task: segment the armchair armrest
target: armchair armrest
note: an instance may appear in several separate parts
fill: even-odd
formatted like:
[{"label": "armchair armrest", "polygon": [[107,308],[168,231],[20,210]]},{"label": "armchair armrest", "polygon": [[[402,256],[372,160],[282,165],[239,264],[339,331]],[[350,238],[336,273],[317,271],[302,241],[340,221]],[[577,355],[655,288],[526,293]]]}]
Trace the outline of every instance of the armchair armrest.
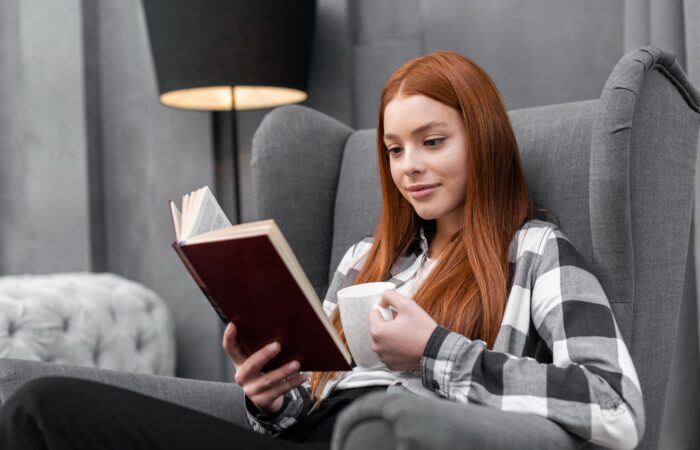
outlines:
[{"label": "armchair armrest", "polygon": [[47,376],[63,376],[93,380],[128,389],[178,404],[215,416],[242,426],[247,426],[245,415],[242,389],[234,383],[212,382],[156,375],[120,372],[96,368],[23,360],[0,358],[0,405],[4,404],[8,397],[21,386],[32,379]]},{"label": "armchair armrest", "polygon": [[458,403],[443,399],[422,397],[411,393],[374,393],[357,400],[339,415],[334,430],[331,448],[335,450],[349,450],[370,448],[383,449],[440,449],[457,447],[467,449],[572,449],[581,447],[583,442],[549,420],[532,415],[508,412],[479,405]]}]

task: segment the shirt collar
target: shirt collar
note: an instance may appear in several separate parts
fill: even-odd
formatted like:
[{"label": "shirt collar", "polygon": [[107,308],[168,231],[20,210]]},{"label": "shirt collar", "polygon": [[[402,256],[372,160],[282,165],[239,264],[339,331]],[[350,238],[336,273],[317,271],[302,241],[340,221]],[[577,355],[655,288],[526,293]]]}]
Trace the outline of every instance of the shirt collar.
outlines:
[{"label": "shirt collar", "polygon": [[399,275],[413,266],[417,262],[415,261],[428,253],[428,242],[423,227],[421,226],[417,235],[414,239],[412,246],[413,250],[409,254],[399,257],[390,270],[391,277],[390,281],[396,283],[397,287],[403,284],[403,280]]},{"label": "shirt collar", "polygon": [[425,235],[424,229],[421,225],[419,233],[419,237],[420,243],[419,241],[420,249],[420,254],[426,254],[427,256],[428,250],[428,241]]}]

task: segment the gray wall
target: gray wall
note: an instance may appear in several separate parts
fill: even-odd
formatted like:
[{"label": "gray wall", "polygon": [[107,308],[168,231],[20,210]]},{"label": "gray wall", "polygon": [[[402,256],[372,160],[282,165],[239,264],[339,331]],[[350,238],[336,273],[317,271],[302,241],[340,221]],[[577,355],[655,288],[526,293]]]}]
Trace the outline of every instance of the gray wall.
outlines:
[{"label": "gray wall", "polygon": [[47,272],[62,270],[86,270],[89,266],[89,234],[85,125],[80,0],[50,0],[0,1],[0,268],[4,273]]},{"label": "gray wall", "polygon": [[99,1],[99,50],[102,118],[103,200],[105,207],[106,269],[138,281],[154,289],[170,304],[175,315],[179,354],[177,372],[181,376],[196,378],[220,378],[222,373],[220,353],[220,327],[218,321],[170,246],[173,239],[166,201],[179,199],[182,194],[206,184],[212,185],[211,115],[207,113],[172,109],[159,104],[154,70],[150,53],[144,16],[140,0]]},{"label": "gray wall", "polygon": [[613,66],[623,54],[623,0],[617,0],[472,0],[468,1],[452,0],[359,0],[353,3],[353,74],[354,124],[360,128],[375,127],[379,95],[384,81],[404,60],[438,49],[453,50],[472,58],[490,74],[501,91],[508,109],[512,109],[597,98]]},{"label": "gray wall", "polygon": [[[161,295],[171,305],[178,326],[178,376],[215,380],[230,377],[230,365],[220,348],[221,325],[170,247],[172,236],[165,202],[207,183],[213,187],[212,118],[210,113],[174,110],[160,105],[140,0],[1,0],[0,5],[0,209],[0,271],[5,274],[57,272],[79,270],[107,270],[141,282]],[[469,55],[495,78],[509,109],[598,97],[608,74],[622,53],[623,0],[467,0],[319,0],[314,56],[307,104],[357,128],[375,127],[379,90],[391,71],[407,59],[441,47]],[[243,222],[257,219],[250,186],[250,151],[252,135],[267,110],[238,112]],[[93,69],[85,79],[84,63]]]}]

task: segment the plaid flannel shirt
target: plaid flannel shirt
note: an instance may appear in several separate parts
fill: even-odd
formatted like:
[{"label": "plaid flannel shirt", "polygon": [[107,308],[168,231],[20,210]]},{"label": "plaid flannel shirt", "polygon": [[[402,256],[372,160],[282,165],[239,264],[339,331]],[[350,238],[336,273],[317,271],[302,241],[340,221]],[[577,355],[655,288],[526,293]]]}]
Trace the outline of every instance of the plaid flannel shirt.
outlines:
[{"label": "plaid flannel shirt", "polygon": [[[505,311],[493,350],[482,341],[470,339],[439,325],[429,339],[421,360],[421,378],[423,386],[450,400],[484,405],[508,411],[537,415],[553,421],[584,440],[611,448],[635,448],[644,434],[644,409],[640,384],[630,356],[616,323],[606,296],[599,282],[587,267],[583,259],[560,229],[548,222],[532,218],[516,232],[509,246],[510,289]],[[275,435],[292,425],[310,410],[309,382],[285,394],[284,406],[274,417],[262,414],[247,400],[246,413],[252,429],[265,434]],[[329,314],[337,300],[336,294],[339,289],[353,284],[372,242],[372,238],[367,238],[354,245],[346,252],[332,280],[324,300],[324,308]],[[396,261],[389,280],[400,286],[409,277],[415,261],[427,252],[427,243],[422,229],[414,251]],[[321,398],[327,396],[332,387],[327,386]]]}]

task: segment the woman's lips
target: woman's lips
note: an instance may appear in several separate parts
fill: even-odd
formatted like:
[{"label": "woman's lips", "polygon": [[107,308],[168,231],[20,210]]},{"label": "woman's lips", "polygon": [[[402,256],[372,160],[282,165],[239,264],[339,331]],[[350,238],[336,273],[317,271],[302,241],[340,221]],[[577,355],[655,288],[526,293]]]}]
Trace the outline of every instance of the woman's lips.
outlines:
[{"label": "woman's lips", "polygon": [[416,191],[409,191],[413,199],[419,199],[424,198],[430,195],[440,187],[440,185]]}]

